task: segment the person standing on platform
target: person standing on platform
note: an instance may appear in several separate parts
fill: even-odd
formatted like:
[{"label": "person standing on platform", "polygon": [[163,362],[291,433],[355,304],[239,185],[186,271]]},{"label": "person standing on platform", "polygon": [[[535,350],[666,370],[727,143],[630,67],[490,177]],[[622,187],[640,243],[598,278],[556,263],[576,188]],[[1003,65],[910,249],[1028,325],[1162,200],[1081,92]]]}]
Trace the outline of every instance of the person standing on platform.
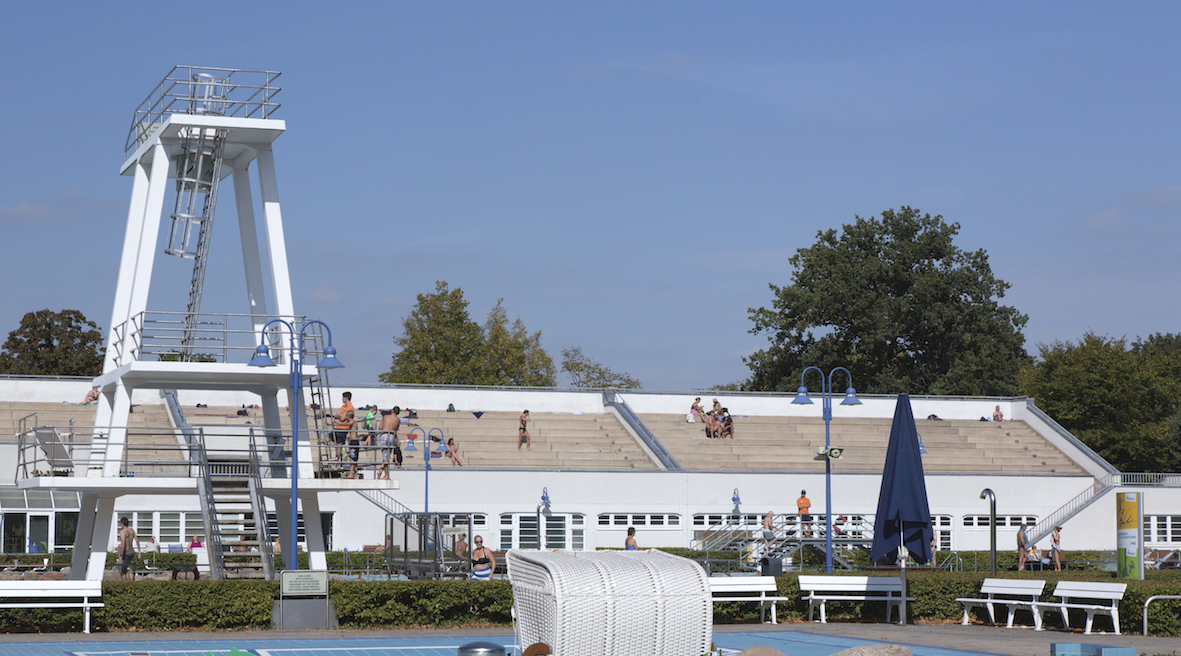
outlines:
[{"label": "person standing on platform", "polygon": [[764,541],[764,552],[769,551],[771,546],[775,542],[774,519],[774,514],[773,510],[767,513],[763,519],[763,525],[762,534]]},{"label": "person standing on platform", "polygon": [[355,408],[351,402],[352,394],[346,391],[342,395],[342,403],[334,417],[334,424],[335,430],[332,436],[333,442],[336,446],[335,460],[343,460],[344,446],[348,439],[348,430],[354,426],[355,422],[349,420],[349,413],[355,413]]},{"label": "person standing on platform", "polygon": [[797,509],[799,516],[803,533],[808,537],[812,537],[813,534],[811,526],[812,518],[810,514],[810,510],[811,502],[806,495],[806,490],[801,490],[801,494],[797,501]]},{"label": "person standing on platform", "polygon": [[382,453],[382,465],[376,479],[389,479],[389,469],[391,453],[393,455],[395,466],[400,468],[402,464],[402,454],[398,442],[398,430],[400,426],[400,414],[401,410],[399,406],[395,406],[390,412],[382,416],[379,425],[379,441]]}]

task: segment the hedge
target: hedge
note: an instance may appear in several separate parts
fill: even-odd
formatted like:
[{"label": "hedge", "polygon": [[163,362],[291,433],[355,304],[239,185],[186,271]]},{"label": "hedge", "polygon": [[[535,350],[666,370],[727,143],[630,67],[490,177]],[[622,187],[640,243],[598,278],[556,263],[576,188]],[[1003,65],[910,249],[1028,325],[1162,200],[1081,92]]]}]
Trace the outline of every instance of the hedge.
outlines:
[{"label": "hedge", "polygon": [[[92,621],[96,631],[214,629],[233,630],[270,628],[272,606],[279,596],[278,582],[254,580],[202,581],[167,581],[103,582],[104,608],[94,610]],[[403,628],[437,626],[488,626],[509,624],[512,599],[510,584],[502,580],[486,582],[424,581],[331,581],[329,589],[342,628]],[[957,597],[976,596],[986,574],[914,570],[908,573],[908,592],[917,600],[907,605],[910,621],[958,621],[963,613]],[[1120,605],[1121,632],[1139,634],[1144,600],[1155,594],[1181,594],[1181,571],[1152,571],[1146,581],[1131,581]],[[81,610],[43,609],[0,609],[0,632],[78,632],[82,623]],[[1164,600],[1150,606],[1150,629],[1154,635],[1181,635],[1181,601]],[[800,597],[797,573],[777,577],[778,594],[793,600],[778,603],[777,614],[786,621],[806,619],[807,607]],[[885,621],[884,603],[829,603],[829,617],[836,621]],[[1048,581],[1042,599],[1049,602],[1057,580],[1116,580],[1112,575],[1089,572],[1007,572],[1003,578],[1043,579]],[[713,619],[717,624],[758,622],[759,610],[756,602],[715,602]],[[987,621],[983,610],[975,610],[976,621]],[[1082,617],[1071,616],[1071,626],[1081,626]],[[1058,622],[1052,614],[1047,621]]]}]

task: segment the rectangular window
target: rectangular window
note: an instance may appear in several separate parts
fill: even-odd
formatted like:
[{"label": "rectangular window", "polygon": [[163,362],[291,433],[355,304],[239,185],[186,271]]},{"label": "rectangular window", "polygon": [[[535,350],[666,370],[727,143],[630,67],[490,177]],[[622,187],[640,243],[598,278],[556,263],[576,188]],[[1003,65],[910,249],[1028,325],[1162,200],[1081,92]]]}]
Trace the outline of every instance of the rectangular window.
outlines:
[{"label": "rectangular window", "polygon": [[664,526],[664,515],[655,514],[650,516],[650,525],[655,526]]},{"label": "rectangular window", "polygon": [[628,525],[628,515],[622,515],[618,514],[614,516],[614,524],[618,526],[624,526]]},{"label": "rectangular window", "polygon": [[646,520],[647,516],[640,514],[633,514],[631,520],[633,525],[640,526],[646,525]]},{"label": "rectangular window", "polygon": [[610,515],[606,514],[599,514],[598,517],[598,525],[603,526],[611,526],[611,519]]},{"label": "rectangular window", "polygon": [[54,540],[57,549],[68,549],[72,547],[76,536],[76,531],[80,513],[76,512],[58,511],[55,516],[55,535]]},{"label": "rectangular window", "polygon": [[159,538],[161,543],[181,543],[183,538],[181,534],[182,530],[181,517],[181,513],[171,512],[161,512],[159,516]]},{"label": "rectangular window", "polygon": [[[205,542],[205,529],[202,516],[199,512],[189,512],[185,514],[184,524],[185,528],[184,533],[187,539],[196,538],[203,543]],[[241,526],[239,521],[238,527]]]}]

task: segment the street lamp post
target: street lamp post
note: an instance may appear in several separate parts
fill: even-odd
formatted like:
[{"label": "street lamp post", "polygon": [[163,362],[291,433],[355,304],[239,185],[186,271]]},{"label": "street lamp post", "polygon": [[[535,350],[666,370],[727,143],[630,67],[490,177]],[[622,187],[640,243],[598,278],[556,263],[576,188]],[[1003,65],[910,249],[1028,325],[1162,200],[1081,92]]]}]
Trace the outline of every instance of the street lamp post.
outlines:
[{"label": "street lamp post", "polygon": [[543,486],[543,492],[541,497],[541,501],[538,505],[536,510],[537,514],[537,523],[538,549],[541,550],[545,548],[544,535],[544,531],[542,525],[542,516],[543,510],[548,513],[550,511],[551,503],[548,493],[548,488]]},{"label": "street lamp post", "polygon": [[857,405],[862,404],[856,397],[852,382],[851,372],[841,366],[831,370],[826,377],[823,371],[815,366],[808,366],[801,374],[801,384],[797,391],[793,404],[811,404],[807,389],[803,384],[804,377],[809,370],[814,370],[821,375],[823,417],[826,429],[824,454],[826,482],[826,552],[825,557],[826,573],[831,574],[833,570],[832,517],[831,469],[831,462],[834,452],[830,443],[830,425],[832,417],[832,376],[837,371],[843,371],[848,379],[848,387],[841,405]]},{"label": "street lamp post", "polygon": [[290,477],[291,485],[290,531],[286,564],[288,570],[298,570],[297,547],[298,507],[298,449],[299,415],[304,409],[297,406],[301,395],[303,380],[302,368],[304,333],[310,325],[321,325],[327,333],[328,338],[323,357],[316,367],[320,369],[342,368],[344,366],[336,357],[336,350],[332,345],[331,330],[323,321],[313,320],[305,322],[297,333],[292,324],[282,319],[275,318],[267,322],[260,331],[260,344],[256,348],[256,354],[247,365],[260,367],[277,366],[269,354],[269,349],[265,342],[267,328],[276,323],[286,326],[291,334],[289,386],[291,390],[289,405],[291,409],[291,432],[292,436]]}]

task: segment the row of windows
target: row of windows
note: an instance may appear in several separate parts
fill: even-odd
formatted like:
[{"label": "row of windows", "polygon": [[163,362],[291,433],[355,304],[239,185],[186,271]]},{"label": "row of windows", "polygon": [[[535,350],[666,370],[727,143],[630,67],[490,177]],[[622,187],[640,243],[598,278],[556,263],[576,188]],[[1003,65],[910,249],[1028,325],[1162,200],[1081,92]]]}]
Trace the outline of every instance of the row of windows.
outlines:
[{"label": "row of windows", "polygon": [[665,514],[607,513],[598,515],[598,526],[616,526],[620,527],[635,526],[670,526],[675,527],[680,526],[680,514]]},{"label": "row of windows", "polygon": [[1143,539],[1145,543],[1156,543],[1181,542],[1181,516],[1144,516],[1142,525],[1143,531]]}]

